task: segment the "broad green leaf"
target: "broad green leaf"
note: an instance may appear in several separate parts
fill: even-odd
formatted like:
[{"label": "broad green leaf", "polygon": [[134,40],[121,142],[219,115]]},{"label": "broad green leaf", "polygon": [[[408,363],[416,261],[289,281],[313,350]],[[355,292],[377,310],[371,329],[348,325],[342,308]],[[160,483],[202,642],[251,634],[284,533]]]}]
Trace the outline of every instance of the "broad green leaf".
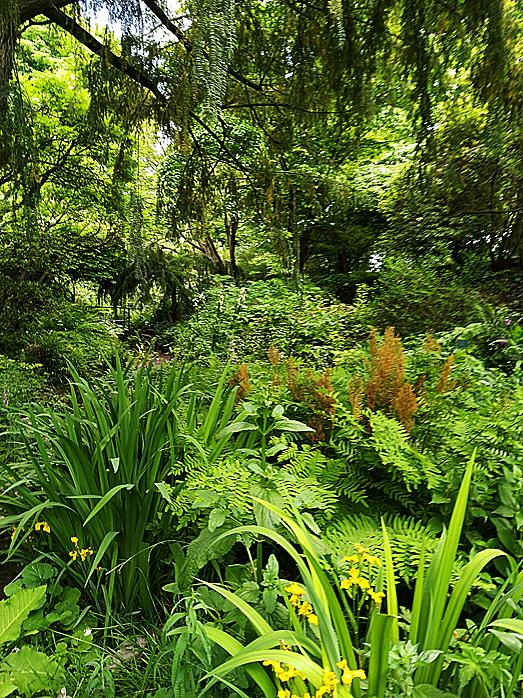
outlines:
[{"label": "broad green leaf", "polygon": [[521,653],[523,645],[523,636],[493,629],[491,627],[490,633],[496,637],[502,644],[513,652],[517,653]]},{"label": "broad green leaf", "polygon": [[236,433],[247,431],[254,431],[258,430],[258,426],[254,424],[247,422],[242,421],[238,421],[228,425],[217,434],[216,435],[216,439],[220,439],[226,436]]},{"label": "broad green leaf", "polygon": [[61,683],[63,679],[63,671],[57,662],[52,660],[43,653],[36,650],[26,644],[17,652],[11,653],[1,665],[1,671],[10,671],[11,679],[21,694],[32,696],[44,691],[56,690],[57,683]]},{"label": "broad green leaf", "polygon": [[5,600],[0,602],[0,644],[7,642],[15,641],[18,638],[22,624],[28,616],[30,612],[39,608],[45,600],[46,586],[42,586],[32,589],[24,589],[18,592],[11,597]]},{"label": "broad green leaf", "polygon": [[282,419],[275,422],[274,429],[277,430],[289,432],[314,432],[314,429],[299,421],[295,420],[286,419]]},{"label": "broad green leaf", "polygon": [[490,627],[502,628],[523,635],[523,620],[519,619],[511,618],[505,618],[501,619],[498,619],[492,622],[489,626]]}]

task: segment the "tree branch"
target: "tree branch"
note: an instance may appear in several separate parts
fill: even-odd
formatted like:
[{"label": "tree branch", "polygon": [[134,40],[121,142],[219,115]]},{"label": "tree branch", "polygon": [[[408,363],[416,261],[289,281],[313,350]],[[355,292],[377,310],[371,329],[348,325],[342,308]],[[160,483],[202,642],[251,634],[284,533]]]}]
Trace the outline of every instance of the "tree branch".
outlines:
[{"label": "tree branch", "polygon": [[[193,48],[192,42],[184,33],[167,15],[155,0],[143,0],[144,3],[160,21],[183,45],[190,53]],[[229,66],[226,72],[237,81],[247,87],[259,92],[263,92],[262,86],[245,77]],[[202,51],[203,55],[208,58],[207,52]]]},{"label": "tree branch", "polygon": [[[161,91],[156,81],[149,76],[145,72],[116,54],[88,32],[72,18],[55,8],[47,8],[45,15],[75,38],[93,53],[105,59],[116,69],[147,89],[164,105],[168,105],[168,98]],[[223,139],[194,112],[189,110],[189,116],[197,122],[207,133],[213,137],[231,160],[235,167],[244,173],[248,172],[244,166],[227,146]]]},{"label": "tree branch", "polygon": [[59,9],[72,4],[77,4],[79,0],[18,0],[18,16],[20,22],[24,22],[33,18],[38,15],[42,14],[47,15],[47,11],[51,9]]},{"label": "tree branch", "polygon": [[167,98],[160,90],[158,84],[141,70],[121,57],[114,53],[106,46],[87,31],[72,18],[59,10],[52,8],[48,8],[44,13],[48,18],[67,32],[81,43],[93,53],[98,56],[102,57],[108,61],[110,65],[150,91],[160,102],[167,103]]}]

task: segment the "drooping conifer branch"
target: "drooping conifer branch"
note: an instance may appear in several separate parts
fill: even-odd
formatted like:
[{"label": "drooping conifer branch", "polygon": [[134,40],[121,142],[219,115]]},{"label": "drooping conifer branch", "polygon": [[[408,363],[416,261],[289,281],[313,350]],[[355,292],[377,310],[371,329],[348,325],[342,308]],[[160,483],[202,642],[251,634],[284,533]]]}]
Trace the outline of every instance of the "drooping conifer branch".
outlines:
[{"label": "drooping conifer branch", "polygon": [[166,103],[167,99],[160,89],[157,82],[146,73],[135,65],[113,52],[105,45],[97,39],[71,17],[59,10],[53,7],[46,9],[44,14],[53,22],[63,29],[76,39],[93,53],[107,61],[110,65],[150,91],[160,102]]}]

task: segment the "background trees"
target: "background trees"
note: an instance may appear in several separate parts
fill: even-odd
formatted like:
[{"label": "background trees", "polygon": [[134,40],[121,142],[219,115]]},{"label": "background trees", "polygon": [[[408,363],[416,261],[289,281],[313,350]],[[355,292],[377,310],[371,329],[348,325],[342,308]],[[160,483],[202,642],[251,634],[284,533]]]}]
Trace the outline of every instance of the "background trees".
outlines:
[{"label": "background trees", "polygon": [[[153,0],[83,3],[18,0],[3,8],[0,26],[1,86],[5,107],[1,121],[0,232],[2,239],[2,315],[8,327],[14,301],[33,284],[27,306],[38,306],[39,284],[53,287],[60,298],[73,297],[80,283],[118,307],[128,299],[155,299],[160,313],[176,320],[191,310],[194,298],[215,274],[239,279],[275,274],[291,279],[296,289],[305,273],[346,301],[353,301],[359,283],[374,284],[383,261],[400,253],[419,264],[426,256],[435,271],[521,268],[522,202],[520,192],[521,150],[522,11],[514,1],[409,0],[327,3],[291,2],[186,3],[175,17],[170,6]],[[102,8],[111,20],[109,29],[95,25]]]}]

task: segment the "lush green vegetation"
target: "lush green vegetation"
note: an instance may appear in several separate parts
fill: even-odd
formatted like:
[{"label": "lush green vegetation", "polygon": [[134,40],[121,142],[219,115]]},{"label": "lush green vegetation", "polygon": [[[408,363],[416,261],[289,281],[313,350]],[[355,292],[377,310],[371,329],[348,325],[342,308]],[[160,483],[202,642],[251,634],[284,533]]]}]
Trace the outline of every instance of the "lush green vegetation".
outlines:
[{"label": "lush green vegetation", "polygon": [[0,11],[0,695],[71,698],[135,696],[146,698],[515,698],[523,693],[523,10],[518,0],[230,0],[174,3],[167,0],[9,0]]}]

